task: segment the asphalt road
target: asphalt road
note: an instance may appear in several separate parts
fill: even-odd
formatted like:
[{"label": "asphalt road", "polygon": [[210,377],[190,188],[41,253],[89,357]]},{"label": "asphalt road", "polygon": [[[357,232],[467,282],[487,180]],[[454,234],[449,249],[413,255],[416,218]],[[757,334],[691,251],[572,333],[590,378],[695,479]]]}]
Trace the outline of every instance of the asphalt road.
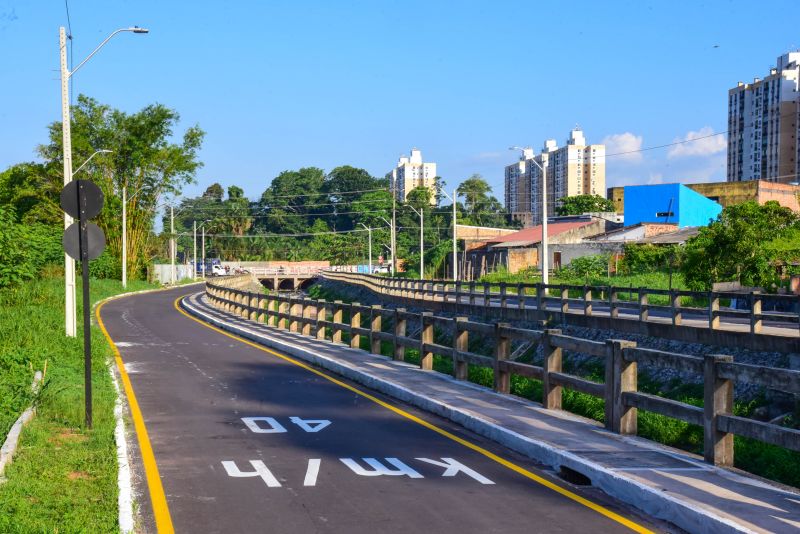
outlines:
[{"label": "asphalt road", "polygon": [[[104,324],[121,353],[152,446],[175,532],[290,532],[295,533],[318,532],[503,532],[616,532],[630,529],[586,505],[566,497],[485,456],[307,370],[213,330],[181,314],[174,306],[175,298],[198,290],[187,287],[110,301],[100,310]],[[524,458],[452,424],[371,391],[370,393],[488,450],[522,468],[559,483],[603,509],[611,510],[646,528],[658,529],[597,490],[569,486]],[[143,476],[137,483],[146,531],[155,531],[148,491],[152,487]]]}]

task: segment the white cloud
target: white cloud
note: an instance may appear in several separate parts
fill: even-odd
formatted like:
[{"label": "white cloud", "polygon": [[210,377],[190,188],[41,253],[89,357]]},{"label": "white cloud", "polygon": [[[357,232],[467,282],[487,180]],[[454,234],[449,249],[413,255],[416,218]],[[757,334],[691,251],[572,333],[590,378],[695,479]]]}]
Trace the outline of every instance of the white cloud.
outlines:
[{"label": "white cloud", "polygon": [[643,160],[643,154],[637,151],[641,150],[643,141],[643,137],[629,132],[618,134],[614,134],[607,136],[602,140],[602,144],[606,145],[606,156],[614,156],[614,161],[620,161],[632,163],[637,163]]},{"label": "white cloud", "polygon": [[724,134],[715,134],[713,128],[706,126],[697,131],[690,131],[682,138],[676,138],[673,142],[680,142],[681,144],[671,147],[667,154],[669,158],[674,158],[692,156],[709,156],[726,150],[727,146],[726,138]]}]

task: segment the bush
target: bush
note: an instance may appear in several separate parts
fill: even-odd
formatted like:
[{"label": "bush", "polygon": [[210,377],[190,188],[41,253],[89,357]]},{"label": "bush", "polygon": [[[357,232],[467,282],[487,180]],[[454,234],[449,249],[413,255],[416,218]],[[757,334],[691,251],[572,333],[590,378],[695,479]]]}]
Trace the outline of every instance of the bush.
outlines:
[{"label": "bush", "polygon": [[677,266],[681,264],[682,250],[679,246],[674,245],[668,246],[657,246],[650,244],[626,244],[624,247],[624,255],[619,264],[619,269],[621,273],[628,274],[634,274],[649,273],[668,270],[669,265]]},{"label": "bush", "polygon": [[39,224],[28,225],[17,223],[14,209],[9,206],[0,206],[0,288],[13,286],[36,277],[41,269],[46,265],[57,263],[63,256],[59,231],[55,228]]},{"label": "bush", "polygon": [[89,263],[90,277],[98,279],[112,279],[117,280],[121,279],[121,259],[111,254],[107,248],[99,257]]},{"label": "bush", "polygon": [[608,272],[608,266],[610,259],[610,254],[600,254],[596,255],[585,256],[573,259],[569,264],[558,271],[556,275],[564,278],[577,277],[587,279],[593,277],[606,276]]}]

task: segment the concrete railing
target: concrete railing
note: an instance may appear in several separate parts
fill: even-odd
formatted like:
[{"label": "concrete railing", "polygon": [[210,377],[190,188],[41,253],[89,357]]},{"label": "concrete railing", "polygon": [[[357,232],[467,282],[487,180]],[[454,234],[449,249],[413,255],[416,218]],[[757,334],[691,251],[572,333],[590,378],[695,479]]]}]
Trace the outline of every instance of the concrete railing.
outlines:
[{"label": "concrete railing", "polygon": [[320,272],[321,268],[319,267],[306,267],[271,267],[267,268],[261,267],[249,267],[245,268],[246,271],[256,276],[315,276]]},{"label": "concrete railing", "polygon": [[[800,353],[800,323],[797,312],[764,311],[765,305],[773,308],[777,302],[788,308],[800,308],[800,297],[793,295],[771,295],[757,293],[705,292],[633,288],[521,283],[515,284],[416,280],[326,271],[320,273],[320,278],[362,287],[399,304],[443,311],[525,321],[546,320],[598,329],[609,329],[683,341],[788,353]],[[743,298],[749,300],[749,310],[723,308],[720,303],[726,300]]]},{"label": "concrete railing", "polygon": [[[637,431],[637,410],[641,409],[702,426],[704,430],[704,458],[710,463],[727,466],[733,465],[733,436],[738,435],[800,451],[800,431],[734,415],[734,382],[748,383],[800,395],[800,372],[734,363],[731,356],[719,355],[697,357],[637,347],[635,342],[621,340],[593,341],[565,335],[558,329],[533,330],[514,327],[506,323],[473,322],[464,317],[442,317],[429,312],[412,313],[403,308],[390,308],[276,295],[239,289],[235,280],[222,280],[206,283],[206,298],[213,307],[241,318],[354,348],[360,348],[362,336],[367,339],[370,353],[381,354],[384,342],[389,344],[393,360],[404,360],[407,347],[419,351],[421,370],[432,370],[434,355],[451,359],[453,376],[458,380],[466,380],[469,365],[492,369],[494,390],[504,394],[510,393],[511,375],[540,379],[543,385],[542,404],[546,409],[561,409],[562,388],[572,389],[604,400],[606,429],[622,434],[635,435]],[[701,407],[637,391],[638,363],[670,368],[703,375],[705,405]],[[565,372],[563,367],[564,351],[586,354],[603,361],[605,370],[604,383],[595,382]],[[544,358],[542,367],[510,359],[512,340],[542,344]],[[480,345],[494,347],[491,354],[470,352],[470,342],[472,336],[491,341]],[[447,346],[436,342],[436,330],[440,334],[447,332],[451,341]],[[410,335],[409,322],[419,327],[417,336]]]}]

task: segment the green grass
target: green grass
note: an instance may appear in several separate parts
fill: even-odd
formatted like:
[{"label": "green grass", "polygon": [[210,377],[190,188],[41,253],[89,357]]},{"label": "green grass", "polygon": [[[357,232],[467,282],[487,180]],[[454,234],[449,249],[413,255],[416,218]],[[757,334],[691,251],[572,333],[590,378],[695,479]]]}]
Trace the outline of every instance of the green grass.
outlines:
[{"label": "green grass", "polygon": [[[77,339],[64,336],[64,297],[63,278],[50,278],[27,283],[15,288],[0,291],[0,403],[0,436],[4,437],[10,425],[29,402],[36,402],[37,414],[24,431],[13,463],[6,468],[6,482],[0,485],[0,533],[55,532],[114,532],[118,531],[117,490],[117,469],[113,411],[115,394],[107,366],[110,349],[98,327],[92,327],[94,428],[84,429],[83,360],[80,312]],[[91,284],[91,302],[124,292],[119,281],[93,280]],[[29,390],[33,370],[42,370],[47,361],[47,372],[43,387],[36,399],[32,399]],[[155,287],[144,282],[129,282],[127,292]]]}]

